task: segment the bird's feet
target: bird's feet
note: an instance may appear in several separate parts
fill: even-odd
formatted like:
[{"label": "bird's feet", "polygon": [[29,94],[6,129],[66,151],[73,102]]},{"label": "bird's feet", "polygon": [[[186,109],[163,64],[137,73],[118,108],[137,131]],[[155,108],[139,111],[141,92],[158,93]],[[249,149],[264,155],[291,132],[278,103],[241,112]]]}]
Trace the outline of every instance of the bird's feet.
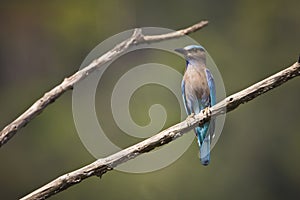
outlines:
[{"label": "bird's feet", "polygon": [[188,125],[190,126],[192,123],[193,118],[194,119],[195,114],[193,113],[191,113],[187,118],[186,120]]},{"label": "bird's feet", "polygon": [[203,115],[206,115],[204,116],[209,117],[211,113],[211,111],[209,107],[207,107],[202,110]]},{"label": "bird's feet", "polygon": [[200,121],[199,126],[202,126],[205,122],[209,121],[209,120],[211,113],[210,109],[211,108],[207,107],[205,108],[201,111],[204,116]]}]

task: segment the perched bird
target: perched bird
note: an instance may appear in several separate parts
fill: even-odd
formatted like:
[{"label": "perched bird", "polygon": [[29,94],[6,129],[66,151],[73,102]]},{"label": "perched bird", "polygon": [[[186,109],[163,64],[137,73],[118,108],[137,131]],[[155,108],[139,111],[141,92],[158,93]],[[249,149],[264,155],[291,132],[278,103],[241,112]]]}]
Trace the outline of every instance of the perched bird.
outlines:
[{"label": "perched bird", "polygon": [[[191,45],[180,49],[176,49],[174,50],[182,54],[183,54],[186,60],[186,68],[181,85],[183,100],[186,111],[188,115],[194,114],[198,114],[202,110],[208,107],[210,107],[216,104],[216,96],[215,85],[213,77],[210,71],[206,66],[206,54],[205,49],[201,46],[195,45]],[[210,121],[206,122],[205,124],[195,128],[194,130],[197,137],[200,150],[200,157],[201,163],[205,166],[209,164],[210,160],[210,146],[212,138],[214,133],[215,125],[215,119],[211,117]]]}]

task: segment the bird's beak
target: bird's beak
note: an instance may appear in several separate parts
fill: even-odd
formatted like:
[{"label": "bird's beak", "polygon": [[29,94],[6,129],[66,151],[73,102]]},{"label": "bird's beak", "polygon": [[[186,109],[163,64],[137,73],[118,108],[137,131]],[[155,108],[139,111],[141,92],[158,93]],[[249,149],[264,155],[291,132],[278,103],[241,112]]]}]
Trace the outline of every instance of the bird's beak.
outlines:
[{"label": "bird's beak", "polygon": [[186,50],[182,48],[177,48],[179,49],[175,49],[175,51],[181,54],[186,55],[187,51]]}]

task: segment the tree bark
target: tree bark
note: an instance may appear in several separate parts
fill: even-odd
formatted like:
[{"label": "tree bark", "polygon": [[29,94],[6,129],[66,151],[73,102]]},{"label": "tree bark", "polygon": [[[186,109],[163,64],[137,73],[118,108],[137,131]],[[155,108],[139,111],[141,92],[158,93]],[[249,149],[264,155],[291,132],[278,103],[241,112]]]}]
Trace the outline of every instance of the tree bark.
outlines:
[{"label": "tree bark", "polygon": [[203,124],[212,117],[232,111],[242,104],[252,100],[257,97],[279,86],[295,77],[300,75],[300,56],[299,60],[291,66],[257,83],[249,87],[226,98],[211,108],[204,109],[200,114],[190,116],[185,120],[141,142],[105,158],[99,159],[94,162],[79,169],[61,176],[40,188],[34,191],[21,199],[22,200],[45,199],[66,189],[73,185],[80,183],[82,180],[95,175],[100,177],[117,166],[127,161],[152,150],[157,147],[164,145],[174,140],[195,127]]},{"label": "tree bark", "polygon": [[16,119],[5,127],[0,133],[0,148],[7,142],[22,128],[32,120],[38,115],[48,106],[61,96],[65,92],[72,89],[74,85],[79,82],[85,78],[94,71],[99,68],[104,64],[112,60],[120,55],[127,50],[132,46],[141,44],[146,43],[150,43],[177,38],[191,33],[201,29],[207,25],[209,21],[202,21],[198,23],[184,29],[169,33],[165,34],[157,35],[143,35],[140,29],[135,29],[131,37],[115,46],[114,48],[104,54],[100,57],[92,61],[89,65],[67,78],[65,78],[63,82],[55,87],[53,89],[46,93],[22,114]]}]

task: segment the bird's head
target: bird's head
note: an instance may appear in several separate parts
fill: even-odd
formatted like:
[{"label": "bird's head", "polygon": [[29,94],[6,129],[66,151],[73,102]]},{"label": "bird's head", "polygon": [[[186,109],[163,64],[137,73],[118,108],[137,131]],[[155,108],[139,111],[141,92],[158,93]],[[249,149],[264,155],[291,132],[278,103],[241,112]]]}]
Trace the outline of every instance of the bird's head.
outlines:
[{"label": "bird's head", "polygon": [[190,45],[183,48],[175,49],[176,52],[180,53],[184,56],[187,61],[193,61],[191,60],[200,61],[206,61],[206,52],[204,48],[202,46],[198,45]]}]

